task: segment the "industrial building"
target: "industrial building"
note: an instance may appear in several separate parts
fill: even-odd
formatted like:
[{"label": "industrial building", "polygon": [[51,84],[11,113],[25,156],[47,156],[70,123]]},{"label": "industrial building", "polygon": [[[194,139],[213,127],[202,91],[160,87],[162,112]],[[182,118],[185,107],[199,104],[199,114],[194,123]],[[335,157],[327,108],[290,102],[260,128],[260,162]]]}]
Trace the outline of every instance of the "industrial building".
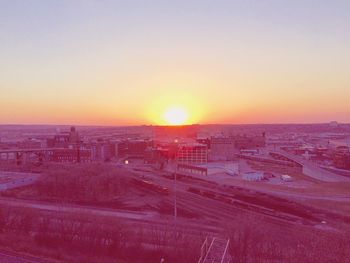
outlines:
[{"label": "industrial building", "polygon": [[145,155],[148,148],[153,146],[153,142],[152,140],[144,139],[132,139],[130,140],[124,140],[119,142],[117,148],[117,152],[119,157],[123,157],[127,156],[143,158]]},{"label": "industrial building", "polygon": [[48,160],[52,162],[71,163],[80,162],[84,163],[89,162],[91,162],[91,150],[87,149],[76,149],[67,148],[63,149],[55,149],[51,151],[48,152]]},{"label": "industrial building", "polygon": [[238,149],[245,149],[256,148],[265,147],[266,145],[266,137],[264,132],[260,134],[262,135],[238,135],[232,136],[233,139],[235,143],[235,147]]},{"label": "industrial building", "polygon": [[333,163],[335,167],[339,169],[350,170],[350,151],[349,147],[345,146],[339,146],[336,150],[333,155]]},{"label": "industrial building", "polygon": [[225,137],[221,136],[223,137],[211,137],[210,142],[210,148],[209,155],[208,157],[210,161],[225,161],[232,160],[234,156],[235,150],[235,143],[233,138],[231,137]]},{"label": "industrial building", "polygon": [[191,143],[193,144],[189,144],[179,145],[177,152],[176,159],[177,157],[177,162],[181,164],[203,164],[208,162],[208,150],[206,145],[195,143]]}]

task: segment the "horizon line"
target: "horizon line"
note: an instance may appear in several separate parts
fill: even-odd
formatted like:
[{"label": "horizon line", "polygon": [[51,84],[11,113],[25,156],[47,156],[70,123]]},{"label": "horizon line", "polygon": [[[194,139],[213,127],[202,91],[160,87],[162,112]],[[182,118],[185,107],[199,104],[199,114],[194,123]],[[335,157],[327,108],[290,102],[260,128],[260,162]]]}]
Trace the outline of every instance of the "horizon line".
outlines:
[{"label": "horizon line", "polygon": [[[330,121],[328,122],[286,122],[264,123],[198,123],[179,125],[173,125],[151,124],[134,124],[118,125],[96,124],[71,124],[67,123],[67,124],[33,123],[0,123],[0,126],[66,126],[87,127],[139,127],[143,126],[152,127],[152,126],[157,127],[176,127],[193,126],[197,125],[206,126],[216,125],[220,126],[235,125],[233,126],[248,125],[316,125],[329,124],[334,121]],[[335,121],[339,125],[350,125],[350,122],[341,122]]]}]

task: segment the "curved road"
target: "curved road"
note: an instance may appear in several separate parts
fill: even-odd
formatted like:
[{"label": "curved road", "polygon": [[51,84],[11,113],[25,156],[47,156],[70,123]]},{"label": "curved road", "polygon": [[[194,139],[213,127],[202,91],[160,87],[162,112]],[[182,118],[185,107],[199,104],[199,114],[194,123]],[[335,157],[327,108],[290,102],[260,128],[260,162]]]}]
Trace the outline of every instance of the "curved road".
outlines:
[{"label": "curved road", "polygon": [[339,175],[325,170],[321,168],[316,164],[313,163],[298,156],[287,152],[278,148],[274,149],[275,148],[270,148],[269,150],[270,152],[274,152],[282,155],[290,159],[303,165],[303,173],[308,176],[321,181],[328,182],[350,182],[350,178],[345,176]]}]

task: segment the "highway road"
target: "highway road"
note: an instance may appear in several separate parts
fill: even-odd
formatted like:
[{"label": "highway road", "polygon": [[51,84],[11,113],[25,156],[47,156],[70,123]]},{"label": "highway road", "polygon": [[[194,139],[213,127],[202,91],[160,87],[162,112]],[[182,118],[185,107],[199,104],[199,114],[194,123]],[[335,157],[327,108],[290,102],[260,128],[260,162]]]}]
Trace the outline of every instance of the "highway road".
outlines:
[{"label": "highway road", "polygon": [[149,212],[141,212],[127,211],[112,209],[87,206],[68,204],[53,203],[37,201],[33,201],[25,200],[10,198],[0,198],[0,204],[18,207],[25,207],[56,212],[65,212],[84,213],[88,213],[101,216],[109,216],[116,217],[124,219],[129,219],[142,220],[149,219],[155,216],[157,213]]},{"label": "highway road", "polygon": [[301,157],[287,152],[279,148],[271,148],[270,150],[271,152],[275,152],[284,156],[303,165],[303,173],[308,176],[321,181],[328,182],[350,182],[350,178],[345,176],[339,175],[325,170],[321,168],[316,164],[315,164],[308,160],[306,160]]}]

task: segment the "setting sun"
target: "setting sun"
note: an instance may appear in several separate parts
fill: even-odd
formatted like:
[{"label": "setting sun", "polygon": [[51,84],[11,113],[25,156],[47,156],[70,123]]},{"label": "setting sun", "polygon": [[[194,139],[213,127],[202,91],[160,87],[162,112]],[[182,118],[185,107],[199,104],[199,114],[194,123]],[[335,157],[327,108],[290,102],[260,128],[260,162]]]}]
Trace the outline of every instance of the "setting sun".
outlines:
[{"label": "setting sun", "polygon": [[170,125],[181,125],[186,124],[189,118],[189,115],[186,109],[181,107],[170,107],[172,108],[168,108],[164,113],[163,118],[169,126]]},{"label": "setting sun", "polygon": [[183,83],[178,83],[177,88],[169,84],[165,84],[168,86],[172,86],[174,90],[160,93],[151,100],[147,106],[147,110],[145,113],[145,115],[151,124],[160,125],[188,125],[198,123],[202,120],[203,116],[205,116],[207,112],[207,102],[203,99],[188,91],[190,86]]}]

